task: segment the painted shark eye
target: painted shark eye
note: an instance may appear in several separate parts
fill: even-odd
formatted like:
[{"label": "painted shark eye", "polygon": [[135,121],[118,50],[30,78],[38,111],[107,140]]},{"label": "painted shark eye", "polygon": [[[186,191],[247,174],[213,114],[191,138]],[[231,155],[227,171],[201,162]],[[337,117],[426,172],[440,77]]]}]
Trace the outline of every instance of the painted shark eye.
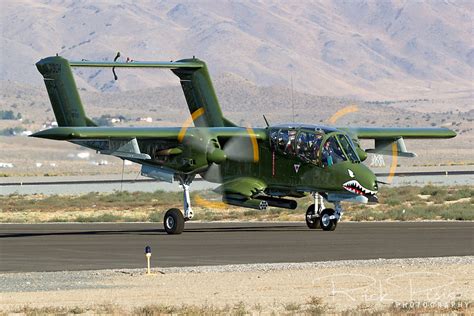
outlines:
[{"label": "painted shark eye", "polygon": [[355,176],[352,170],[348,169],[348,173],[351,178],[354,178]]}]

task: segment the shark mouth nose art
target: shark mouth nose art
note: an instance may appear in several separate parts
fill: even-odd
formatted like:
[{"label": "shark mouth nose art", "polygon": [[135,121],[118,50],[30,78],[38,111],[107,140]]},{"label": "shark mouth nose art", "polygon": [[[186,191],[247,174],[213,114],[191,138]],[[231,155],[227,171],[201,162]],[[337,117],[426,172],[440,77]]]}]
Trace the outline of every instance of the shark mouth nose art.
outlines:
[{"label": "shark mouth nose art", "polygon": [[378,191],[373,191],[368,189],[364,187],[356,180],[351,180],[343,184],[343,188],[352,193],[360,195],[366,195],[375,196],[377,192]]}]

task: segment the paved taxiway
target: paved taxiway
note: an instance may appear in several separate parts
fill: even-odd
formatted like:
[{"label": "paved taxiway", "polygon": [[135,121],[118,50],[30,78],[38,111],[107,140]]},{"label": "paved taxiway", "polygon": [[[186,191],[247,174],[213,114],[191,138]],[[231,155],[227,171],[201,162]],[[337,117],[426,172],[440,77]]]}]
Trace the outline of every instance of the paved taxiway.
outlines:
[{"label": "paved taxiway", "polygon": [[296,262],[356,259],[426,257],[474,255],[474,222],[405,222],[341,223],[335,232],[324,232],[320,230],[308,230],[304,223],[196,223],[190,222],[182,235],[166,235],[161,228],[161,223],[113,224],[0,224],[0,271],[47,271],[122,268],[139,268],[145,265],[144,246],[151,245],[153,252],[152,260],[153,266],[163,267],[273,262]]}]

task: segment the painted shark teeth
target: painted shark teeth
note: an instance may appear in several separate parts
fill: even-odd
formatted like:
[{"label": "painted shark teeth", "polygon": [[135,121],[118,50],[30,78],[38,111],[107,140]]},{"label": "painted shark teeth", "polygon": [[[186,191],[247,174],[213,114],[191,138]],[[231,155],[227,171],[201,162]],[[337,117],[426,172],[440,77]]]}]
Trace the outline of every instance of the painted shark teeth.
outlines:
[{"label": "painted shark teeth", "polygon": [[375,196],[377,192],[375,191],[370,190],[364,187],[356,180],[350,180],[343,184],[343,188],[352,193],[360,195],[370,195]]}]

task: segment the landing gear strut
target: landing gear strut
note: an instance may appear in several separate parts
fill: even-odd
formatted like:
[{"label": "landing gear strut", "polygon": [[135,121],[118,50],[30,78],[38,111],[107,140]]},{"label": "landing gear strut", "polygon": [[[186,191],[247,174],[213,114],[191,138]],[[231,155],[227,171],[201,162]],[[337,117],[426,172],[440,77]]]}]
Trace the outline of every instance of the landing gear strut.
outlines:
[{"label": "landing gear strut", "polygon": [[308,207],[307,211],[306,212],[306,223],[309,229],[317,229],[321,228],[320,226],[319,215],[321,211],[322,208],[324,208],[324,203],[322,198],[320,194],[316,192],[314,194],[313,192],[313,197],[314,203]]},{"label": "landing gear strut", "polygon": [[190,195],[189,191],[190,185],[194,177],[185,177],[179,176],[178,179],[183,190],[184,204],[184,215],[179,209],[175,208],[169,209],[165,214],[163,222],[165,231],[169,234],[181,234],[183,231],[185,222],[193,218],[193,212],[191,206],[191,202]]},{"label": "landing gear strut", "polygon": [[306,223],[309,229],[315,229],[320,228],[326,231],[331,231],[335,230],[338,222],[342,216],[342,207],[340,202],[335,202],[335,210],[330,208],[325,208],[323,197],[317,192],[313,193],[314,203],[308,207],[306,214]]}]

